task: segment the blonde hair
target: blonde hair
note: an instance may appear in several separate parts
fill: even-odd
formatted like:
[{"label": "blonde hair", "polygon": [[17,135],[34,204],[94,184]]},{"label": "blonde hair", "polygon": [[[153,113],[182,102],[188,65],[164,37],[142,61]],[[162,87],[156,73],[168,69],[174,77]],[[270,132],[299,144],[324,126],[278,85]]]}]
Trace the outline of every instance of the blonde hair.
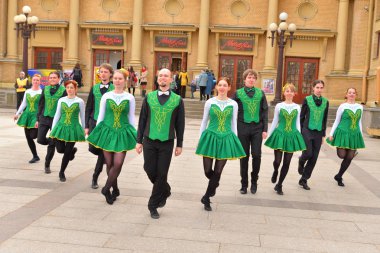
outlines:
[{"label": "blonde hair", "polygon": [[282,90],[282,94],[285,94],[283,93],[287,90],[285,89],[290,89],[291,91],[296,92],[296,89],[294,84],[290,83],[286,83],[283,87]]},{"label": "blonde hair", "polygon": [[40,78],[38,79],[41,79],[41,75],[39,74],[35,74],[32,76],[32,80],[34,77]]}]

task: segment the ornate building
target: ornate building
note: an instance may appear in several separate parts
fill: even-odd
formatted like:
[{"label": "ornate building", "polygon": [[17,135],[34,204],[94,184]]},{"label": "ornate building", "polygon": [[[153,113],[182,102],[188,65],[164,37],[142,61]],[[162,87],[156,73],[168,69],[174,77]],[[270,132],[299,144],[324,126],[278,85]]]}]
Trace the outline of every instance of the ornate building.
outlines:
[{"label": "ornate building", "polygon": [[334,105],[343,100],[345,90],[349,87],[357,87],[361,102],[371,106],[376,104],[380,98],[380,70],[379,66],[380,24],[380,0],[197,0],[43,0],[0,0],[1,8],[0,39],[0,85],[2,96],[0,102],[5,104],[13,91],[13,83],[22,67],[22,39],[17,37],[13,17],[21,12],[23,5],[28,5],[32,8],[33,14],[39,17],[35,37],[30,39],[28,49],[29,58],[28,67],[34,69],[56,69],[71,70],[76,63],[80,63],[83,71],[85,87],[81,91],[88,91],[94,80],[94,68],[104,62],[109,62],[115,67],[132,65],[138,71],[144,64],[149,70],[149,88],[151,88],[156,70],[165,67],[174,70],[187,69],[193,78],[201,69],[212,69],[216,76],[228,76],[233,80],[233,91],[243,84],[241,74],[247,68],[253,68],[259,71],[259,84],[267,93],[268,99],[272,100],[276,78],[278,58],[278,46],[271,46],[270,34],[267,30],[270,23],[279,23],[279,13],[284,11],[288,13],[288,22],[296,23],[297,27],[292,47],[287,43],[284,49],[283,83],[292,82],[297,86],[298,92],[296,99],[299,102],[311,92],[311,84],[314,79],[323,79],[326,83],[325,94]]}]

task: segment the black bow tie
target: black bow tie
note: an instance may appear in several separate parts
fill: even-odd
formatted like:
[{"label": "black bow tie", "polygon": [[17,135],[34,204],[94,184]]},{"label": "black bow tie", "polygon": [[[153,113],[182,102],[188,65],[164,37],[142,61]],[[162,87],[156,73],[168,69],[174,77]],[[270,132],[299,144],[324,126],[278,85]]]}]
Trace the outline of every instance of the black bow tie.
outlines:
[{"label": "black bow tie", "polygon": [[158,91],[158,94],[159,96],[164,95],[169,95],[169,91],[165,91],[165,92],[162,91]]}]

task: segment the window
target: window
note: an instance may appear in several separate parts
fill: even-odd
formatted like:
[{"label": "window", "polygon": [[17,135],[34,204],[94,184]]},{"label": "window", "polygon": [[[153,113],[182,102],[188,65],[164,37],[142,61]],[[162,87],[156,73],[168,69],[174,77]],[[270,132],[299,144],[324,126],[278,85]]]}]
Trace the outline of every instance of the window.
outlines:
[{"label": "window", "polygon": [[35,49],[34,68],[39,69],[61,69],[61,66],[63,50],[62,48],[37,48]]}]

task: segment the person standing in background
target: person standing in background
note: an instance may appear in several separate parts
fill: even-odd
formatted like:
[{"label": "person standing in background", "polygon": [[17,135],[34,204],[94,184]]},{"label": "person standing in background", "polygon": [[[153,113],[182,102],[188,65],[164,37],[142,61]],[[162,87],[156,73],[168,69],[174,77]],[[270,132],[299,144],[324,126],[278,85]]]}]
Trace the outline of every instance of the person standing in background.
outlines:
[{"label": "person standing in background", "polygon": [[[128,92],[130,93],[134,96],[135,92],[136,82],[137,84],[137,79],[136,74],[132,66],[131,65],[128,69],[128,82],[127,80],[128,86]],[[132,93],[131,93],[131,89],[132,89]]]},{"label": "person standing in background", "polygon": [[146,95],[146,90],[147,82],[148,72],[146,66],[143,66],[141,72],[140,80],[141,94],[141,95],[144,99]]},{"label": "person standing in background", "polygon": [[200,90],[200,101],[205,100],[206,100],[205,92],[207,84],[208,77],[206,72],[205,70],[201,70],[201,74],[199,76],[197,80],[197,85],[199,86]]},{"label": "person standing in background", "polygon": [[186,96],[186,87],[188,84],[189,80],[187,71],[184,68],[179,74],[179,80],[180,86],[179,84],[180,90],[180,94],[182,98],[185,98]]},{"label": "person standing in background", "polygon": [[70,73],[70,77],[74,80],[75,80],[78,85],[78,89],[79,88],[83,86],[82,81],[83,76],[82,75],[82,71],[80,67],[80,64],[78,63],[76,63],[75,67],[73,69],[71,75]]},{"label": "person standing in background", "polygon": [[17,101],[16,105],[16,109],[17,111],[23,99],[25,91],[30,88],[28,78],[26,78],[25,72],[21,71],[19,74],[19,77],[17,78],[14,86],[16,90],[16,97]]}]

